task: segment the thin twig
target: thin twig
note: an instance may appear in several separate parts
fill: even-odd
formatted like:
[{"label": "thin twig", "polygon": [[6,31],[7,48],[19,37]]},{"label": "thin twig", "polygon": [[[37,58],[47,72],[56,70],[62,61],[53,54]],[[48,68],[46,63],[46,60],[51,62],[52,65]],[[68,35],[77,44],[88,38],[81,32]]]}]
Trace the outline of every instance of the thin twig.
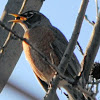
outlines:
[{"label": "thin twig", "polygon": [[86,95],[84,96],[91,98],[91,100],[95,100],[95,95],[94,97],[93,93],[91,93],[85,89],[81,88],[83,87],[79,85],[76,87],[84,94]]},{"label": "thin twig", "polygon": [[84,86],[88,81],[89,76],[92,66],[93,63],[99,48],[100,42],[100,36],[99,38],[100,32],[99,34],[100,30],[100,27],[99,29],[100,25],[100,13],[97,19],[97,21],[94,27],[91,37],[86,50],[84,56],[84,57],[81,63],[82,70],[81,71],[79,74],[80,75],[76,77],[77,81],[83,76],[84,82],[83,81],[84,85],[83,83]]},{"label": "thin twig", "polygon": [[99,85],[100,84],[96,84],[96,95],[99,91],[98,89]]},{"label": "thin twig", "polygon": [[22,13],[23,10],[27,1],[28,0],[24,0],[20,9],[18,13],[18,14]]},{"label": "thin twig", "polygon": [[94,26],[95,23],[90,21],[87,16],[86,14],[84,17],[87,22],[93,26]]},{"label": "thin twig", "polygon": [[100,82],[100,80],[96,80],[94,83],[94,81],[92,82],[87,83],[90,84],[97,86],[95,88],[96,93],[95,91],[95,95],[98,95],[96,94],[100,91],[98,91],[98,87]]},{"label": "thin twig", "polygon": [[[9,32],[9,33],[2,47],[1,46],[2,53],[3,53],[9,42],[11,38],[11,32]],[[15,24],[14,22],[11,27],[12,30]]]},{"label": "thin twig", "polygon": [[94,86],[94,79],[92,79],[93,81],[89,90],[90,91],[92,91],[92,89]]},{"label": "thin twig", "polygon": [[100,82],[100,80],[99,80],[95,82],[88,82],[88,84],[99,84]]},{"label": "thin twig", "polygon": [[[8,36],[5,41],[2,47],[1,48],[1,52],[0,53],[3,53],[4,50],[7,46],[11,38],[12,32],[9,32]],[[24,0],[20,9],[18,13],[19,14],[22,12],[27,1],[28,0]],[[15,24],[14,22],[11,26],[11,30],[14,28]]]},{"label": "thin twig", "polygon": [[80,51],[82,55],[84,55],[83,50],[78,41],[77,40],[77,44],[79,48],[79,52]]}]

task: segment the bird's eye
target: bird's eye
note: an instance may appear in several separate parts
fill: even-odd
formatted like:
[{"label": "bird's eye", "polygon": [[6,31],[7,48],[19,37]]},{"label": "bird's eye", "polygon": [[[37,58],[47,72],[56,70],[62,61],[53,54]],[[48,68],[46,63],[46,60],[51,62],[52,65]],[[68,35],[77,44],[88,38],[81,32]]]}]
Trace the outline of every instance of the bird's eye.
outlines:
[{"label": "bird's eye", "polygon": [[16,17],[16,19],[20,19],[20,17]]}]

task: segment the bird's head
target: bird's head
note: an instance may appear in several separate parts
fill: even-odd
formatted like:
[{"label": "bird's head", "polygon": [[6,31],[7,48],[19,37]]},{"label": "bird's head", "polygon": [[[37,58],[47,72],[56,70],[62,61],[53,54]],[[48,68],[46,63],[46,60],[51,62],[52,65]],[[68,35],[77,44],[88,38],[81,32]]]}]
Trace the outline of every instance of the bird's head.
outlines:
[{"label": "bird's head", "polygon": [[16,18],[13,20],[8,21],[10,22],[19,23],[24,29],[25,30],[26,30],[38,25],[43,25],[47,24],[47,25],[51,23],[49,22],[48,17],[47,19],[44,15],[37,11],[35,11],[31,10],[33,11],[28,11],[24,13],[20,14],[8,14],[13,16]]}]

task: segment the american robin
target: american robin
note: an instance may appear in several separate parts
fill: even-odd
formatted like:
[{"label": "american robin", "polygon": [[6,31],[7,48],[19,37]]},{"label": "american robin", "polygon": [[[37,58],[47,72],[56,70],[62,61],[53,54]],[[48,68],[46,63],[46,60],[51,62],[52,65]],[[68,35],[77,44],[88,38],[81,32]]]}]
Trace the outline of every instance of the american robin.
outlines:
[{"label": "american robin", "polygon": [[[28,11],[24,13],[20,14],[10,14],[15,17],[15,20],[11,20],[10,22],[12,22],[19,23],[23,28],[25,32],[24,37],[25,38],[36,48],[39,50],[47,57],[51,60],[51,62],[57,66],[58,66],[66,48],[68,44],[68,42],[64,35],[55,27],[51,24],[48,18],[41,13],[37,11],[35,11],[31,10],[33,11]],[[47,63],[42,57],[41,55],[34,50],[32,50],[28,44],[24,42],[23,43],[23,49],[25,53],[26,57],[26,58],[30,64],[36,76],[46,91],[47,91],[47,86],[52,79],[55,73],[55,71],[52,66]],[[70,77],[72,79],[76,77],[80,69],[80,65],[74,53],[68,65],[68,67],[65,73],[66,77]]]}]

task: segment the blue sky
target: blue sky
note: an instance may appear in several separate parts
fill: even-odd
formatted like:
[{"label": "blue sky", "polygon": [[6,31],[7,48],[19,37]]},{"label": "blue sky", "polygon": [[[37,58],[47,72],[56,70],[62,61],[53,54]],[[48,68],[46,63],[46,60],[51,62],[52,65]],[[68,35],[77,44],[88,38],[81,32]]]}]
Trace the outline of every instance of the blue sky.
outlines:
[{"label": "blue sky", "polygon": [[[76,18],[78,14],[78,11],[80,6],[81,0],[76,0],[78,1],[72,0],[67,0],[69,1],[63,0],[46,0],[43,5],[41,9],[41,12],[47,16],[50,20],[52,24],[53,25],[57,27],[57,28],[61,30],[68,40],[70,39],[74,26]],[[32,70],[29,64],[25,58],[25,56],[23,52],[13,72],[8,81],[8,83],[12,84],[16,87],[22,90],[22,91],[26,91],[28,94],[32,96],[33,95],[38,96],[39,100],[41,97],[42,99],[45,94],[41,87],[38,83]],[[0,100],[32,100],[32,99],[26,96],[14,88],[13,88],[8,84],[7,84],[0,95]],[[84,51],[87,45],[90,38],[90,37],[93,27],[84,20],[81,31],[81,33],[78,40]],[[86,14],[92,22],[96,20],[96,13],[94,0],[90,0],[92,1],[89,1],[89,4],[87,9]],[[7,1],[8,0],[2,0],[0,3],[0,17],[2,13],[4,8]],[[83,58],[78,49],[77,46],[76,47],[75,51],[74,51],[78,58],[81,63],[82,59]],[[65,100],[63,99],[66,97],[62,96],[61,91],[59,91],[60,99],[61,100]],[[99,52],[97,58],[96,56],[96,61],[100,61],[100,54]],[[100,97],[99,95],[98,98]]]}]

